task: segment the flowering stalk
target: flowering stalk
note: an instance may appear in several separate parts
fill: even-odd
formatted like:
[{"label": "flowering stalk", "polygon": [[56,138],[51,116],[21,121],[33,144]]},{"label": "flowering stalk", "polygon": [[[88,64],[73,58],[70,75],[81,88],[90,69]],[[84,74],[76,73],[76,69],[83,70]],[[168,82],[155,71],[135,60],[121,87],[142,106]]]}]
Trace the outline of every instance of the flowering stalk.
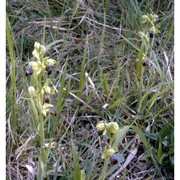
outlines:
[{"label": "flowering stalk", "polygon": [[48,57],[44,57],[46,50],[44,46],[40,45],[40,43],[36,42],[35,41],[33,53],[32,51],[34,61],[29,62],[29,67],[26,73],[27,76],[32,75],[33,80],[34,84],[31,86],[29,86],[28,90],[30,98],[30,103],[32,111],[34,115],[36,128],[36,132],[38,133],[40,140],[40,146],[41,148],[38,169],[37,179],[40,180],[44,178],[45,173],[46,163],[48,156],[49,152],[45,150],[44,146],[45,142],[44,127],[47,121],[47,118],[51,115],[56,115],[56,113],[54,107],[50,102],[50,95],[51,95],[55,94],[55,90],[54,86],[50,87],[49,85],[52,79],[48,78],[45,83],[43,81],[44,77],[48,77],[45,74],[50,75],[52,71],[52,67],[56,62],[55,60],[51,59]]},{"label": "flowering stalk", "polygon": [[141,44],[140,47],[140,51],[138,55],[137,64],[137,75],[139,75],[140,83],[139,81],[138,92],[138,97],[141,98],[141,95],[143,87],[144,71],[144,65],[145,67],[147,63],[150,58],[148,58],[149,54],[150,44],[150,42],[152,47],[154,39],[155,34],[160,33],[159,29],[159,20],[157,15],[155,14],[146,14],[148,15],[143,15],[142,18],[141,23],[145,25],[144,31],[137,32],[140,37]]},{"label": "flowering stalk", "polygon": [[118,149],[115,145],[114,147],[114,143],[116,139],[116,138],[120,131],[120,129],[117,123],[115,122],[106,123],[102,121],[101,121],[97,123],[96,128],[98,131],[102,132],[104,136],[107,136],[110,140],[108,148],[106,148],[103,152],[101,156],[102,159],[106,159],[105,160],[102,172],[99,179],[102,180],[106,179],[105,178],[105,174],[110,157],[117,152],[118,152]]}]

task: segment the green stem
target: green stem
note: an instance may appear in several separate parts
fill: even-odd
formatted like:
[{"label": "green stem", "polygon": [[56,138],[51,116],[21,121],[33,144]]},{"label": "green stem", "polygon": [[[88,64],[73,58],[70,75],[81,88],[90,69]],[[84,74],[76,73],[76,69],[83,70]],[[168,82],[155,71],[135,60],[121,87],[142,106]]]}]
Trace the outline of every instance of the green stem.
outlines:
[{"label": "green stem", "polygon": [[39,118],[40,118],[40,130],[41,144],[41,148],[43,148],[44,144],[44,127],[43,118],[41,114]]},{"label": "green stem", "polygon": [[105,179],[105,175],[107,167],[109,161],[109,157],[108,156],[105,160],[103,169],[101,174],[99,180],[104,180]]},{"label": "green stem", "polygon": [[41,93],[42,86],[41,81],[42,77],[40,73],[37,77],[36,85],[37,85],[38,92],[37,95],[38,93],[37,101],[39,102],[37,102],[39,113],[39,126],[40,142],[40,148],[41,146],[40,155],[39,161],[38,172],[37,179],[40,180],[42,180],[44,178],[45,170],[46,158],[44,146],[45,142],[44,127],[44,120],[43,113],[40,111],[42,111],[43,99],[43,95]]}]

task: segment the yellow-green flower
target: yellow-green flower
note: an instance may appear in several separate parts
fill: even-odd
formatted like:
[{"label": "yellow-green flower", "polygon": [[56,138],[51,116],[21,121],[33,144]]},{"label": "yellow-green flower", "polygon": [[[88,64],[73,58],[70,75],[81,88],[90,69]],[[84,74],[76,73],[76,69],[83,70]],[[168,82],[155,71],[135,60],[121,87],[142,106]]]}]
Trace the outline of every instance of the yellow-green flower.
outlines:
[{"label": "yellow-green flower", "polygon": [[50,84],[50,79],[47,79],[47,80],[41,91],[41,94],[47,94],[45,93],[50,94],[55,94],[55,88],[53,87],[48,86],[49,82]]},{"label": "yellow-green flower", "polygon": [[56,62],[54,59],[49,59],[49,57],[45,57],[43,60],[44,65],[47,66],[52,66],[57,63]]},{"label": "yellow-green flower", "polygon": [[106,127],[107,131],[111,133],[115,133],[119,131],[119,125],[115,122],[111,122],[107,124]]},{"label": "yellow-green flower", "polygon": [[112,148],[105,149],[102,154],[101,158],[103,159],[107,157],[111,157],[112,155],[118,151],[119,150],[114,148],[110,147]]},{"label": "yellow-green flower", "polygon": [[44,116],[47,116],[47,114],[50,110],[52,107],[55,107],[51,104],[45,103],[42,107],[42,114],[43,112]]},{"label": "yellow-green flower", "polygon": [[35,74],[37,75],[41,73],[41,72],[45,70],[46,66],[44,66],[44,64],[39,61],[37,62],[33,61],[28,64],[33,68]]},{"label": "yellow-green flower", "polygon": [[38,42],[35,42],[34,45],[34,49],[32,53],[35,58],[37,61],[38,62],[34,61],[30,62],[29,64],[33,69],[34,70],[36,75],[40,75],[39,74],[46,71],[47,67],[51,67],[52,66],[57,62],[53,59],[51,59],[48,57],[43,58],[44,55],[46,51],[45,47]]},{"label": "yellow-green flower", "polygon": [[105,123],[102,121],[101,121],[97,123],[96,128],[98,131],[104,131],[105,129]]},{"label": "yellow-green flower", "polygon": [[148,22],[152,25],[155,23],[158,17],[156,14],[146,14],[148,15],[143,15],[142,18],[141,23],[143,23],[143,24]]},{"label": "yellow-green flower", "polygon": [[149,17],[152,22],[155,22],[158,17],[156,14],[150,14]]}]

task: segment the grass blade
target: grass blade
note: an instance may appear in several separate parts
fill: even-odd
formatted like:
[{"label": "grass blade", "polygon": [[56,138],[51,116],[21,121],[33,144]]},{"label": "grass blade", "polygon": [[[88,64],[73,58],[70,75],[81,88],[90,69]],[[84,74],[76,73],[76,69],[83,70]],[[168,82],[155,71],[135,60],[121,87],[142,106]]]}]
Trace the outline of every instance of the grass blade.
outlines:
[{"label": "grass blade", "polygon": [[12,67],[10,67],[11,83],[11,97],[12,95],[11,103],[12,109],[11,113],[12,111],[11,126],[14,131],[15,130],[17,125],[16,114],[16,67],[15,54],[13,46],[13,42],[12,37],[13,37],[12,35],[10,23],[8,17],[6,17],[6,25],[7,39],[9,51],[11,61],[10,66]]},{"label": "grass blade", "polygon": [[117,148],[119,144],[123,139],[128,130],[129,130],[130,126],[124,126],[123,129],[121,129],[116,137],[116,138],[113,144],[113,148]]},{"label": "grass blade", "polygon": [[144,134],[139,128],[135,126],[131,126],[132,129],[138,134],[146,149],[151,158],[153,157],[152,150],[149,145],[146,139]]},{"label": "grass blade", "polygon": [[79,98],[84,88],[87,81],[87,78],[83,77],[85,76],[85,64],[86,60],[87,48],[87,42],[84,49],[83,58],[83,59],[81,67],[80,77],[79,86]]},{"label": "grass blade", "polygon": [[116,100],[112,105],[111,104],[109,108],[111,109],[116,107],[120,105],[125,102],[125,98],[123,96],[123,98]]},{"label": "grass blade", "polygon": [[175,85],[173,84],[171,84],[159,92],[154,95],[151,99],[151,103],[148,110],[150,110],[156,101],[158,97],[159,96],[163,94],[171,89],[173,89],[171,88]]},{"label": "grass blade", "polygon": [[81,171],[80,170],[78,157],[76,149],[74,144],[72,140],[71,142],[72,148],[73,159],[74,171],[74,180],[81,180]]},{"label": "grass blade", "polygon": [[62,109],[64,97],[63,96],[64,92],[65,80],[66,76],[67,64],[65,64],[63,72],[63,75],[61,80],[61,84],[58,92],[58,96],[56,105],[57,109],[56,107],[57,115],[56,117],[59,117],[60,114]]},{"label": "grass blade", "polygon": [[63,39],[59,39],[61,40],[56,40],[45,46],[47,52],[52,46],[53,46],[58,43],[63,42],[67,42]]}]

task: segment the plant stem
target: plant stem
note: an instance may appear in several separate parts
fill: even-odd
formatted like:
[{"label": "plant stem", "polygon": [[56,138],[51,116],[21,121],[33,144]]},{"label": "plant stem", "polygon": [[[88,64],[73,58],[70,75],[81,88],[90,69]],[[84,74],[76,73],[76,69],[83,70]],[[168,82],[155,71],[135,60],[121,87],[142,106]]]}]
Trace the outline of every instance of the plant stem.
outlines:
[{"label": "plant stem", "polygon": [[105,174],[109,160],[109,158],[108,156],[105,160],[103,169],[101,174],[99,180],[104,180],[105,178]]},{"label": "plant stem", "polygon": [[43,103],[43,97],[41,93],[42,86],[41,81],[42,76],[40,74],[37,76],[37,80],[38,96],[39,94],[38,101],[38,105],[40,113],[39,114],[39,126],[40,142],[40,148],[41,146],[40,154],[38,172],[38,177],[37,175],[38,180],[40,180],[44,178],[45,168],[46,161],[44,145],[45,144],[44,131],[44,123],[43,112],[42,114],[41,110]]}]

